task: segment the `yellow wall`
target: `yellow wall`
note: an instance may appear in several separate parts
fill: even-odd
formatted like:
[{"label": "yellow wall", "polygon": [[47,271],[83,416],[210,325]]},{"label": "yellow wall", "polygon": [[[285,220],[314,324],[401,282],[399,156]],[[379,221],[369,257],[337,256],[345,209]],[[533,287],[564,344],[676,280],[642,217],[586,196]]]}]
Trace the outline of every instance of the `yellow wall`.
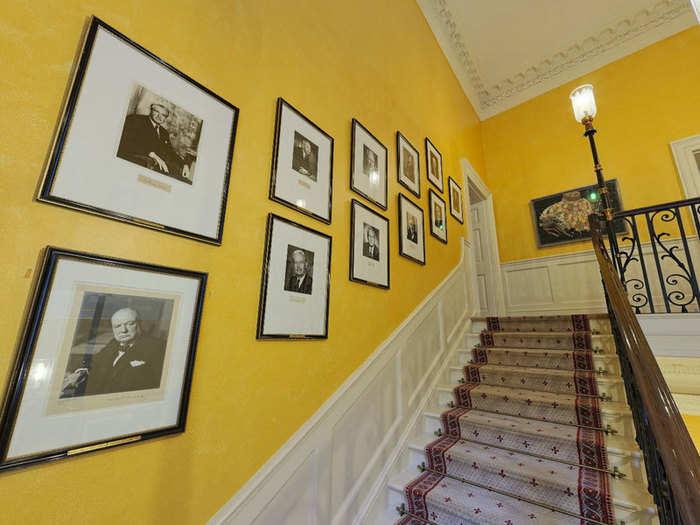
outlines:
[{"label": "yellow wall", "polygon": [[[186,434],[7,473],[0,475],[0,522],[11,523],[203,523],[300,427],[459,260],[462,227],[450,218],[448,246],[427,235],[427,268],[397,255],[395,132],[399,128],[423,154],[423,138],[428,134],[443,154],[445,174],[460,180],[459,158],[465,156],[479,172],[484,172],[478,119],[467,101],[416,3],[404,0],[329,2],[321,0],[169,1],[126,2],[122,0],[3,1],[0,38],[3,73],[0,77],[2,140],[0,147],[0,222],[3,242],[0,332],[4,342],[0,355],[0,374],[4,379],[10,368],[40,250],[48,244],[107,255],[209,272],[210,278],[204,309]],[[32,201],[86,17],[93,13],[241,108],[223,246],[215,247]],[[254,340],[266,215],[269,210],[334,236],[329,340],[309,342],[259,342]],[[276,97],[285,97],[335,138],[333,221],[329,227],[267,200]],[[351,117],[356,117],[389,147],[389,217],[391,221],[391,291],[348,282],[349,198],[356,196],[348,190]],[[422,166],[423,206],[427,203],[426,178]],[[374,315],[366,315],[371,303]]]},{"label": "yellow wall", "polygon": [[500,254],[502,262],[590,249],[590,240],[541,249],[537,249],[529,204],[531,199],[577,187],[595,183],[590,150],[581,125],[574,120],[568,96],[572,89],[583,83],[594,84],[598,112],[594,125],[600,131],[596,136],[605,176],[618,179],[624,206],[628,209],[685,198],[668,143],[700,132],[700,69],[692,61],[700,52],[700,28],[694,27],[590,73],[483,122],[482,133],[487,170],[484,178],[493,194]]},{"label": "yellow wall", "polygon": [[700,416],[696,415],[688,415],[684,414],[682,416],[688,430],[698,451],[700,451]]}]

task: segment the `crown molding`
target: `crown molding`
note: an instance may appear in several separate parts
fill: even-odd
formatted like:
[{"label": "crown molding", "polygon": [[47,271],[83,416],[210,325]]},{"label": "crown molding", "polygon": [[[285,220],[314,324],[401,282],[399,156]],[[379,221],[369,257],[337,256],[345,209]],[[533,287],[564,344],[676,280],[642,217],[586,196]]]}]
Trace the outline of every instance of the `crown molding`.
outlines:
[{"label": "crown molding", "polygon": [[487,86],[460,32],[458,20],[450,9],[448,0],[417,0],[426,18],[464,91],[481,120],[488,118],[585,74],[690,27],[697,23],[692,9],[687,0],[659,0],[651,9],[643,9],[592,35],[509,77]]}]

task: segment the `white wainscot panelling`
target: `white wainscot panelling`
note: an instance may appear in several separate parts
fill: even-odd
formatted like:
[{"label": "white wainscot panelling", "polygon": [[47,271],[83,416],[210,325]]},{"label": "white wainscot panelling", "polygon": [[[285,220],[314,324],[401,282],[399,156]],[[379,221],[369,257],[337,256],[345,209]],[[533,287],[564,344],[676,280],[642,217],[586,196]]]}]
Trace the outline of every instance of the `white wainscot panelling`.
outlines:
[{"label": "white wainscot panelling", "polygon": [[[419,415],[430,397],[429,379],[437,380],[437,370],[444,370],[455,351],[474,309],[467,286],[471,260],[470,245],[464,241],[461,262],[316,412],[209,521],[211,525],[227,524],[343,525],[364,523],[368,512],[385,493],[386,482],[404,444],[420,420]],[[232,466],[236,458],[230,458]]]},{"label": "white wainscot panelling", "polygon": [[550,272],[547,266],[539,263],[531,265],[516,266],[511,263],[507,263],[502,266],[507,309],[511,311],[519,308],[530,309],[535,305],[545,307],[551,306],[554,302]]}]

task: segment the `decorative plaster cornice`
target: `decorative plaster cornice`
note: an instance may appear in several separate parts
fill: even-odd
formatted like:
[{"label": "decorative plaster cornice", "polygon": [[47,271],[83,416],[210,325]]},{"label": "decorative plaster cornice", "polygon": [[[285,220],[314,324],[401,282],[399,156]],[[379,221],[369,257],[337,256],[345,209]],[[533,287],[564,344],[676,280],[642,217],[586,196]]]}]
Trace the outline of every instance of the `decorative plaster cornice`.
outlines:
[{"label": "decorative plaster cornice", "polygon": [[643,9],[607,28],[574,44],[525,70],[486,87],[475,62],[469,52],[460,33],[458,23],[448,4],[448,0],[432,0],[433,8],[440,18],[443,28],[449,37],[449,44],[461,63],[461,68],[478,99],[479,112],[493,113],[494,106],[502,104],[512,97],[530,88],[546,82],[563,73],[594,59],[632,39],[692,12],[688,0],[660,0],[649,9]]}]

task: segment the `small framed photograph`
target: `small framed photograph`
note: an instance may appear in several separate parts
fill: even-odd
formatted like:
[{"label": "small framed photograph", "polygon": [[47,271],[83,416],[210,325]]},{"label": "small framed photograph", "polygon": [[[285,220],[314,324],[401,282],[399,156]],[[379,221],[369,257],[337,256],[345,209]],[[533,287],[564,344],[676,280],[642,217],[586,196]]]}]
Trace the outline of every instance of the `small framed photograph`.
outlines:
[{"label": "small framed photograph", "polygon": [[41,201],[215,244],[221,244],[233,149],[239,110],[234,106],[98,19],[92,17],[37,199]]},{"label": "small framed photograph", "polygon": [[382,288],[389,289],[389,220],[353,198],[351,205],[350,267],[349,280]]},{"label": "small framed photograph", "polygon": [[435,192],[429,188],[430,225],[431,236],[432,235],[444,243],[447,243],[446,216],[446,205],[444,200]]},{"label": "small framed photograph", "polygon": [[420,184],[419,153],[403,135],[398,130],[396,134],[397,148],[397,174],[398,182],[401,184],[418,198],[420,197]]},{"label": "small framed photograph", "polygon": [[257,328],[257,339],[319,339],[328,337],[328,318],[330,278],[331,237],[327,235],[274,214],[268,214]]},{"label": "small framed photograph", "polygon": [[388,161],[388,155],[387,148],[361,124],[353,118],[351,134],[351,165],[350,188],[384,210],[387,210],[387,201],[388,183],[387,179]]},{"label": "small framed photograph", "polygon": [[399,254],[420,264],[425,265],[426,260],[425,255],[424,216],[423,209],[399,192],[398,198],[399,230]]},{"label": "small framed photograph", "polygon": [[48,247],[45,253],[38,283],[13,373],[0,428],[0,471],[71,456],[184,431],[200,321],[207,277],[202,273],[146,264]]},{"label": "small framed photograph", "polygon": [[275,133],[269,196],[273,200],[328,224],[331,224],[332,191],[333,138],[280,97],[277,102]]},{"label": "small framed photograph", "polygon": [[458,221],[463,224],[464,219],[463,216],[463,193],[461,188],[452,177],[448,177],[448,189],[451,215]]},{"label": "small framed photograph", "polygon": [[440,192],[444,192],[444,181],[443,174],[442,157],[440,153],[427,136],[425,139],[426,159],[426,170],[428,179]]}]

